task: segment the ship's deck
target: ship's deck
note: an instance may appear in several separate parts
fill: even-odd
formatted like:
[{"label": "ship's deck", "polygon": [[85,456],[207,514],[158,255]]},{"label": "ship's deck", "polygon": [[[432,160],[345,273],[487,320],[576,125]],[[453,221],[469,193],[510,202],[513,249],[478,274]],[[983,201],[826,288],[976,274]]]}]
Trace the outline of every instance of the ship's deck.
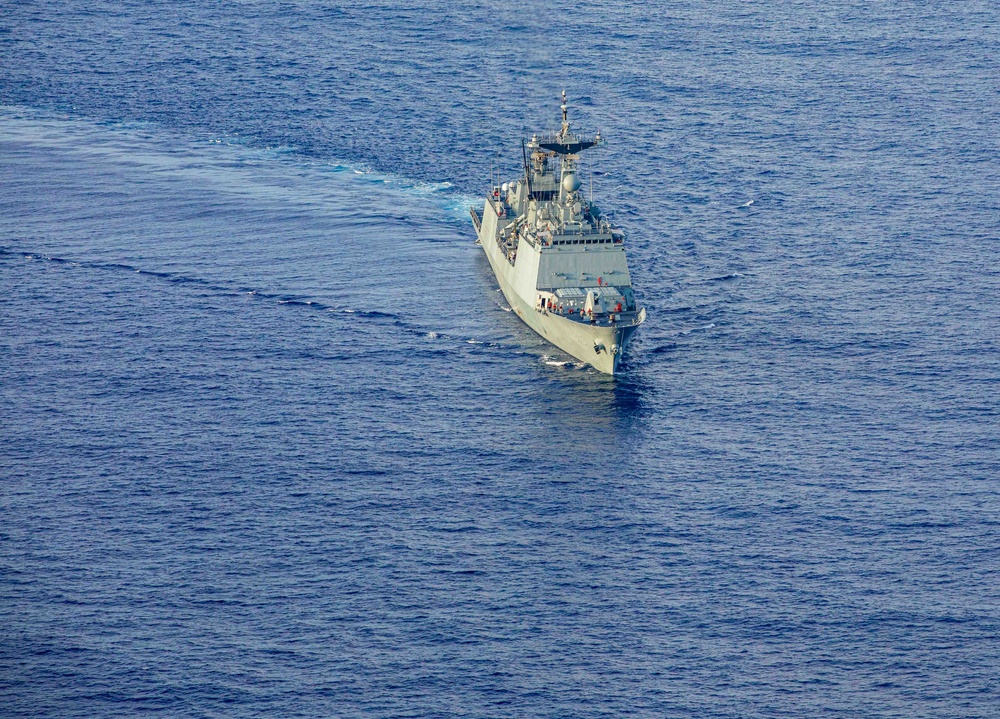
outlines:
[{"label": "ship's deck", "polygon": [[560,315],[571,321],[582,324],[591,325],[602,327],[629,326],[641,324],[639,317],[639,313],[634,311],[617,313],[605,313],[598,315],[594,315],[568,314],[564,312],[554,311],[550,312],[546,310],[546,313]]},{"label": "ship's deck", "polygon": [[[561,316],[573,321],[601,326],[609,326],[639,324],[639,311],[634,305],[630,305],[625,293],[615,287],[607,285],[602,285],[595,287],[581,287],[559,288],[541,292],[538,311]],[[593,299],[588,302],[588,296]]]}]

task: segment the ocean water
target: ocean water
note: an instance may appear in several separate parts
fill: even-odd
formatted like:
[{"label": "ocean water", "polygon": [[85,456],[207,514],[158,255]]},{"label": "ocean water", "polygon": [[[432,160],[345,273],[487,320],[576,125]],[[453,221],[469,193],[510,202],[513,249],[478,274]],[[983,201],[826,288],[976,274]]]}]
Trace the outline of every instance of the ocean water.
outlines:
[{"label": "ocean water", "polygon": [[[407,4],[188,2],[7,2],[0,13],[0,717],[1000,717],[1000,194],[1000,21],[995,3],[777,2]],[[533,335],[505,306],[467,217],[494,172],[516,175],[523,134],[556,126],[563,88],[574,120],[610,139],[593,157],[595,199],[626,229],[633,282],[649,313],[614,380],[585,367]]]}]

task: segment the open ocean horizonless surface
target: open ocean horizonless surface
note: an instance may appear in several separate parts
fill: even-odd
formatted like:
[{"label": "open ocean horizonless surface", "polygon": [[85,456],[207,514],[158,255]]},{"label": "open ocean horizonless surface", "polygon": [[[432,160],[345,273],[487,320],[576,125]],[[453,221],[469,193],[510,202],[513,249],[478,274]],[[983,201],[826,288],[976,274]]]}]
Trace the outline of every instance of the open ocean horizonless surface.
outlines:
[{"label": "open ocean horizonless surface", "polygon": [[[0,717],[844,717],[1000,717],[1000,430],[998,424],[1000,302],[1000,11],[994,2],[425,3],[189,2],[4,2],[0,21]],[[632,278],[649,313],[616,379],[597,374],[535,337],[505,306],[467,217],[498,163],[508,180],[518,173],[522,135],[556,126],[563,88],[576,124],[610,139],[595,157],[594,196],[627,230]]]}]

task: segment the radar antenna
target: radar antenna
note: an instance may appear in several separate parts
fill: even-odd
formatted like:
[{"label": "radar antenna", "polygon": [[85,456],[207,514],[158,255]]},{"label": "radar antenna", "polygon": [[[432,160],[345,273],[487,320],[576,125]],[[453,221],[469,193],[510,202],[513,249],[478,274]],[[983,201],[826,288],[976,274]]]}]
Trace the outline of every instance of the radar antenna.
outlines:
[{"label": "radar antenna", "polygon": [[573,154],[577,154],[583,150],[601,144],[601,139],[599,135],[594,140],[587,140],[573,135],[570,131],[570,123],[568,119],[568,102],[565,90],[563,90],[561,107],[562,117],[562,123],[561,130],[554,134],[542,136],[537,144],[537,149],[547,150],[563,156]]},{"label": "radar antenna", "polygon": [[562,102],[561,106],[562,116],[562,135],[564,136],[568,134],[569,130],[569,125],[567,111],[568,113],[568,108],[566,92],[564,89],[562,92]]}]

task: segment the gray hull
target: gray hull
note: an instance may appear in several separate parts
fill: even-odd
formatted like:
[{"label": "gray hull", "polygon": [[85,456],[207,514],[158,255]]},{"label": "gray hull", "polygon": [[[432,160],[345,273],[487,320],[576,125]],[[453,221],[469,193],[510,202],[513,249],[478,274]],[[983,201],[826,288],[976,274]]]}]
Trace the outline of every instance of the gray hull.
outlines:
[{"label": "gray hull", "polygon": [[[632,322],[613,325],[593,325],[568,318],[558,314],[538,310],[518,293],[515,283],[518,279],[518,269],[510,265],[498,249],[494,240],[496,223],[495,219],[487,216],[480,234],[480,242],[490,263],[501,290],[512,309],[529,327],[553,345],[604,373],[614,375],[618,370],[623,351],[634,333],[645,317],[644,310]],[[518,262],[529,263],[531,258],[528,252],[524,252]]]},{"label": "gray hull", "polygon": [[[501,280],[500,285],[504,295],[514,312],[532,329],[547,341],[576,358],[592,366],[603,373],[614,375],[617,371],[622,355],[621,349],[625,347],[638,325],[623,327],[594,327],[570,320],[555,314],[537,312],[530,307]],[[620,348],[612,354],[611,347]]]}]

